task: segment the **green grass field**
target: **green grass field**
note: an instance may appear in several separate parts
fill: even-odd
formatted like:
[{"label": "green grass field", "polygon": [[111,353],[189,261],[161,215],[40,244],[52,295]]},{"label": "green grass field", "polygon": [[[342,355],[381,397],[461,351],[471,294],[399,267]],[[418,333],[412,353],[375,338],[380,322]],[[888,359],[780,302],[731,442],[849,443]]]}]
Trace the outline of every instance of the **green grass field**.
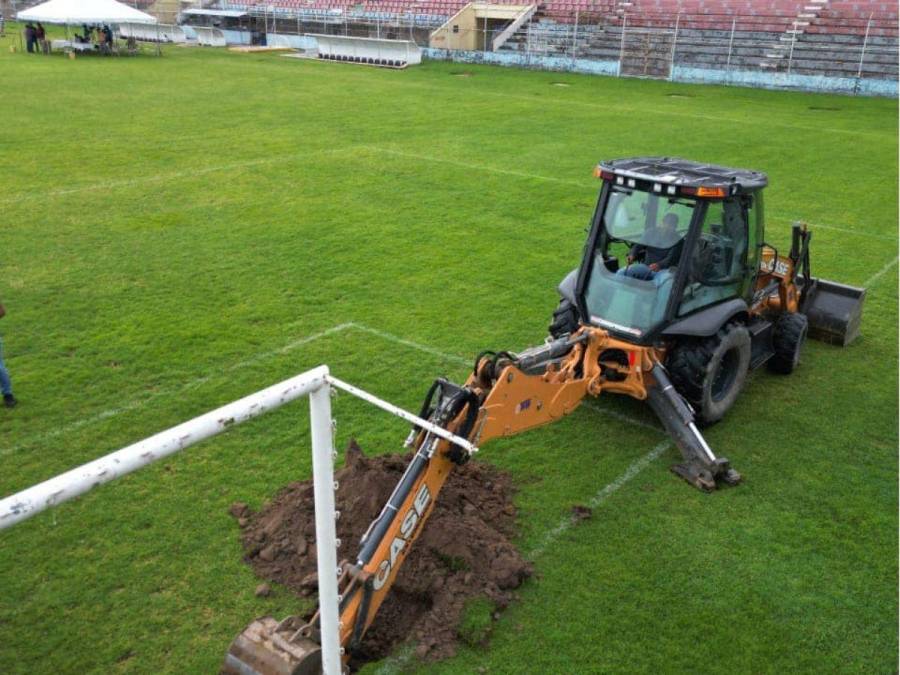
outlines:
[{"label": "green grass field", "polygon": [[[402,72],[171,47],[158,59],[46,58],[11,52],[0,39],[0,296],[9,313],[0,328],[20,407],[0,412],[0,494],[6,495],[323,362],[340,377],[408,408],[416,408],[434,376],[464,380],[472,356],[482,349],[518,349],[543,340],[560,278],[577,264],[598,188],[591,169],[602,158],[661,153],[765,170],[771,179],[767,197],[768,241],[784,248],[793,218],[812,223],[814,274],[869,288],[861,339],[847,349],[809,342],[800,371],[788,378],[757,371],[730,416],[706,437],[747,479],[742,486],[704,496],[667,471],[678,456],[643,405],[617,396],[592,401],[556,425],[485,446],[479,459],[511,471],[519,488],[520,546],[534,556],[536,575],[494,627],[489,647],[467,648],[429,673],[734,672],[896,672],[898,654],[897,101],[695,86],[433,63]],[[294,613],[298,601],[283,589],[258,599],[227,506],[238,499],[258,508],[284,483],[310,476],[308,408],[301,401],[0,533],[0,673],[215,672],[232,637],[257,615]],[[355,436],[370,453],[399,452],[406,425],[343,395],[335,400],[338,445]],[[595,517],[548,540],[573,504],[593,501]],[[416,663],[395,658],[372,671],[416,669]]]}]

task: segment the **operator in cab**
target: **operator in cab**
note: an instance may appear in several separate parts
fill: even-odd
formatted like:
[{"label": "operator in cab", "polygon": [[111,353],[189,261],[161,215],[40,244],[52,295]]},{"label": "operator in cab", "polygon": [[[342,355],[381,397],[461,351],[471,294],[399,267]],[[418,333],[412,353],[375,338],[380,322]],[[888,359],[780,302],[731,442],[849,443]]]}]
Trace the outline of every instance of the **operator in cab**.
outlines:
[{"label": "operator in cab", "polygon": [[627,256],[627,264],[625,268],[619,270],[617,274],[647,281],[660,279],[659,273],[678,264],[683,247],[684,241],[683,237],[677,230],[679,221],[677,215],[673,213],[668,213],[663,218],[660,226],[647,232],[645,238],[645,243],[633,244]]}]

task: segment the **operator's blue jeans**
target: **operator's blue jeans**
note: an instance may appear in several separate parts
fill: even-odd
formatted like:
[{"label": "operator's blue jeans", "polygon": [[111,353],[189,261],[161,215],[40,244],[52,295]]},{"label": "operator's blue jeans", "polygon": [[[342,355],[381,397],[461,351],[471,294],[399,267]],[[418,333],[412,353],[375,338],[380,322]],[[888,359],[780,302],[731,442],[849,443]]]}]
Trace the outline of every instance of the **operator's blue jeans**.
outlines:
[{"label": "operator's blue jeans", "polygon": [[0,340],[0,391],[4,396],[12,394],[12,387],[10,377],[3,361],[3,357],[2,340]]},{"label": "operator's blue jeans", "polygon": [[642,263],[632,263],[632,264],[618,270],[617,275],[622,276],[626,276],[644,281],[653,281],[656,287],[661,286],[665,280],[671,276],[671,272],[667,269],[654,272],[649,266]]}]

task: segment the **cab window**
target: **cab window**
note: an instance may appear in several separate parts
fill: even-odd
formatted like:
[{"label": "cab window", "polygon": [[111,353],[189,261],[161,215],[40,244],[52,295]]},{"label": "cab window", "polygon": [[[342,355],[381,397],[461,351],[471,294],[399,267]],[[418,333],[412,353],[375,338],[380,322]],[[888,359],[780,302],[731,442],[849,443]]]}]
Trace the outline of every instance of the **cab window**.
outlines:
[{"label": "cab window", "polygon": [[741,292],[742,282],[747,261],[748,233],[745,207],[738,198],[708,203],[705,216],[700,233],[691,253],[685,285],[678,314],[684,315],[703,307],[737,295]]}]

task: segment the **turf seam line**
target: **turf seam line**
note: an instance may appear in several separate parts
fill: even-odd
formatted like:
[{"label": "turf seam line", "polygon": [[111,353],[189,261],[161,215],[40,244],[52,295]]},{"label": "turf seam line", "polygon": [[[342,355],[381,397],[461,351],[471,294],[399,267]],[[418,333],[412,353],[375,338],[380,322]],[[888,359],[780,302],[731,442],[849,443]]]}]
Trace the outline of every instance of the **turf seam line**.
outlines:
[{"label": "turf seam line", "polygon": [[[160,397],[186,391],[201,385],[210,380],[214,376],[208,375],[192,380],[173,389],[168,388],[136,401],[127,404],[121,407],[103,411],[93,416],[70,423],[26,440],[14,446],[8,448],[0,449],[0,457],[4,457],[25,447],[37,444],[58,436],[138,408]],[[322,338],[338,333],[353,327],[350,322],[337,325],[325,330],[300,338],[278,348],[265,352],[257,354],[249,358],[221,369],[219,373],[227,373],[247,367],[272,356],[283,354]]]},{"label": "turf seam line", "polygon": [[[607,499],[626,484],[671,447],[671,442],[667,439],[657,444],[647,453],[633,462],[621,475],[612,482],[602,488],[588,501],[587,505],[592,509],[596,509]],[[541,541],[526,557],[532,560],[543,554],[549,546],[574,525],[572,517],[568,515],[553,528],[545,533]]]},{"label": "turf seam line", "polygon": [[900,256],[898,256],[884,266],[864,283],[863,288],[869,288],[889,271],[892,267],[896,265],[900,259]]}]

